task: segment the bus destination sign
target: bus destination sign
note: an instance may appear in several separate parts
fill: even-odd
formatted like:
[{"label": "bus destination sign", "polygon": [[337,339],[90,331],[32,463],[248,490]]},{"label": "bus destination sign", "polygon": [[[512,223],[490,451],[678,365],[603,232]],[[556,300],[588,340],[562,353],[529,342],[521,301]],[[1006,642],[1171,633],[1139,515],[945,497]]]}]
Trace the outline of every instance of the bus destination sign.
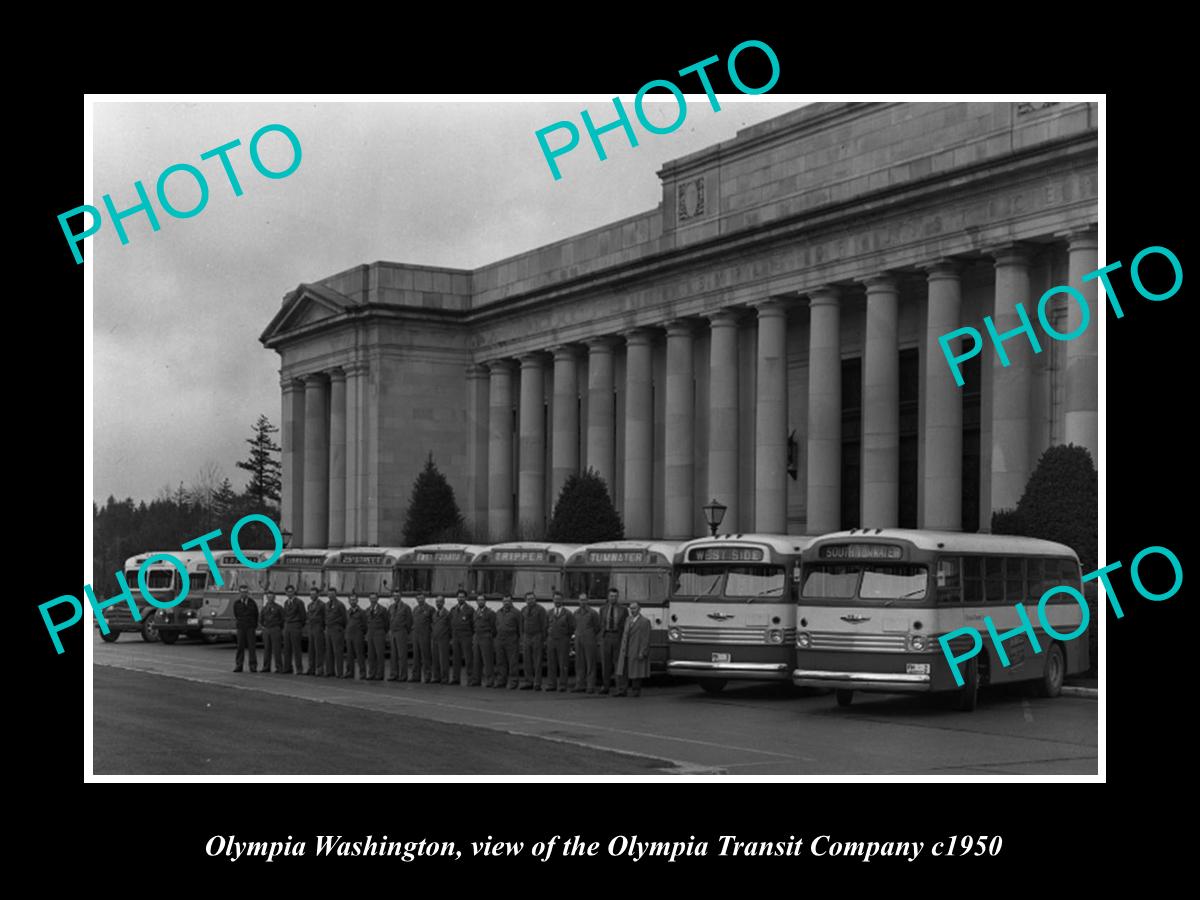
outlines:
[{"label": "bus destination sign", "polygon": [[759,548],[737,547],[723,547],[701,547],[690,550],[688,554],[688,560],[695,562],[749,562],[762,561],[764,557],[763,550]]},{"label": "bus destination sign", "polygon": [[823,545],[820,549],[819,555],[820,559],[841,560],[900,560],[903,555],[903,548],[898,545],[874,543],[853,543],[849,544],[833,544]]},{"label": "bus destination sign", "polygon": [[587,556],[588,562],[595,564],[618,564],[641,565],[646,564],[646,552],[641,550],[589,550]]},{"label": "bus destination sign", "polygon": [[462,551],[418,551],[415,555],[415,561],[420,562],[427,562],[443,563],[450,562],[462,562],[466,560],[466,554]]},{"label": "bus destination sign", "polygon": [[355,554],[343,554],[339,557],[338,562],[345,565],[379,565],[384,563],[386,558],[383,554]]},{"label": "bus destination sign", "polygon": [[305,566],[320,566],[324,564],[325,558],[325,554],[286,553],[280,558],[280,565]]},{"label": "bus destination sign", "polygon": [[495,550],[492,554],[492,561],[500,563],[546,563],[546,552],[542,550],[522,550]]}]

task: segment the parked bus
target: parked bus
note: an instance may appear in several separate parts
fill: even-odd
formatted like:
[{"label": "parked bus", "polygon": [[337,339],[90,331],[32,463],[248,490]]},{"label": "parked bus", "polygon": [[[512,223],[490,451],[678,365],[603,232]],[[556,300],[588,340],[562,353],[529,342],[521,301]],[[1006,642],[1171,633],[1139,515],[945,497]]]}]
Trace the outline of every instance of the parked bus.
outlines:
[{"label": "parked bus", "polygon": [[539,603],[548,609],[552,607],[552,594],[555,589],[563,590],[565,561],[581,545],[532,542],[514,542],[494,545],[483,549],[474,560],[470,568],[474,576],[474,587],[477,593],[483,595],[491,608],[497,609],[504,594],[511,594],[515,606],[523,606],[525,593],[533,592]]},{"label": "parked bus", "polygon": [[[188,597],[180,604],[167,610],[156,610],[153,621],[160,640],[166,644],[174,644],[181,635],[212,642],[216,639],[214,635],[205,633],[203,629],[203,611],[207,588],[215,586],[215,579],[211,575],[207,560],[201,551],[190,558],[186,564],[190,582]],[[230,551],[214,551],[214,559],[219,570],[227,558],[240,565],[235,555]],[[254,562],[267,557],[266,553],[249,551],[244,554]]]},{"label": "parked bus", "polygon": [[[796,685],[834,687],[839,705],[849,706],[855,690],[891,692],[955,692],[958,709],[974,710],[980,685],[1034,680],[1045,697],[1059,695],[1065,674],[1086,671],[1089,666],[1087,639],[1058,642],[1042,631],[1035,607],[1045,590],[1067,584],[1082,592],[1080,562],[1070,547],[1033,538],[893,529],[854,530],[823,536],[805,551],[798,614]],[[964,685],[957,684],[937,637],[967,625],[984,632],[980,654],[959,666]],[[1035,654],[1026,634],[1017,635],[1003,642],[1010,664],[1002,666],[984,629],[983,618],[990,615],[999,633],[1019,626],[1016,603],[1026,604],[1042,651]],[[1056,631],[1066,634],[1078,628],[1083,612],[1071,596],[1059,594],[1047,602],[1046,617]],[[962,655],[974,645],[968,635],[952,641],[954,655]]]},{"label": "parked bus", "polygon": [[609,588],[618,589],[621,603],[638,602],[652,627],[649,659],[652,673],[666,672],[668,652],[667,629],[668,604],[674,580],[673,576],[677,553],[683,542],[623,540],[592,544],[579,548],[567,558],[565,565],[565,603],[572,607],[580,593],[586,593],[589,598],[601,602],[606,601]]},{"label": "parked bus", "polygon": [[668,674],[698,678],[702,689],[712,694],[721,691],[729,680],[789,682],[795,663],[796,596],[801,553],[814,538],[790,535],[727,534],[689,541],[681,546],[677,559],[674,588],[669,605],[668,645],[669,649]]},{"label": "parked bus", "polygon": [[[225,637],[236,638],[236,622],[233,611],[233,604],[240,594],[240,587],[246,586],[255,602],[261,606],[262,595],[283,557],[268,569],[254,569],[247,566],[231,551],[214,551],[214,556],[223,581],[220,587],[215,586],[215,578],[204,593],[199,612],[199,616],[202,638],[209,642]],[[245,557],[254,562],[260,562],[271,555],[265,551],[242,551]]]},{"label": "parked bus", "polygon": [[474,577],[470,568],[472,564],[487,548],[479,545],[459,544],[431,544],[414,548],[399,559],[395,583],[399,585],[402,597],[410,606],[414,605],[416,594],[420,592],[431,598],[439,594],[445,595],[448,607],[454,604],[458,589],[474,591]]},{"label": "parked bus", "polygon": [[396,570],[400,561],[412,552],[406,548],[358,547],[331,551],[325,564],[326,596],[322,599],[327,599],[328,589],[334,589],[343,603],[347,603],[349,592],[355,591],[359,599],[359,605],[365,609],[368,604],[368,595],[373,592],[379,594],[381,606],[387,607],[391,605],[391,593],[396,577]]},{"label": "parked bus", "polygon": [[[137,605],[142,621],[134,621],[129,605],[123,602],[107,607],[102,613],[109,630],[108,634],[100,634],[104,642],[115,642],[122,633],[131,632],[139,633],[145,642],[156,642],[159,638],[157,615],[159,609],[148,602],[139,590],[138,571],[148,558],[158,554],[168,554],[183,562],[188,569],[191,580],[188,593],[203,591],[207,567],[201,566],[201,579],[197,581],[190,565],[198,558],[203,565],[204,556],[201,551],[177,550],[149,551],[132,556],[126,561],[123,569],[126,581]],[[157,560],[146,572],[147,590],[158,601],[172,601],[179,595],[182,583],[178,569],[169,561]],[[180,605],[188,605],[191,596]]]}]

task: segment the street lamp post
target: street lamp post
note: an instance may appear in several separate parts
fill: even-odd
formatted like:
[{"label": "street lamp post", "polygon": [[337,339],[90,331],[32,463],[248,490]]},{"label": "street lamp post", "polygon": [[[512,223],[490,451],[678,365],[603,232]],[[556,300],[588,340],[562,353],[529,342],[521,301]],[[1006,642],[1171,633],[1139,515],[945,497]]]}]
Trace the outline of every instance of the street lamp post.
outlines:
[{"label": "street lamp post", "polygon": [[712,536],[716,536],[719,527],[727,510],[726,506],[714,499],[708,504],[703,507],[704,514]]},{"label": "street lamp post", "polygon": [[293,534],[290,530],[282,529],[281,534],[284,549],[289,548]]}]

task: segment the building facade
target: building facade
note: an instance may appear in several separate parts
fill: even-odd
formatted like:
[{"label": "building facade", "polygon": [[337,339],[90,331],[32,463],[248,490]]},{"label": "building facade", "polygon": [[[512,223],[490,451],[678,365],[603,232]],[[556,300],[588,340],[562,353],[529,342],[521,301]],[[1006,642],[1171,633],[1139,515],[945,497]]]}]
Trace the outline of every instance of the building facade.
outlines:
[{"label": "building facade", "polygon": [[[1096,311],[1096,281],[1080,281],[1100,264],[1097,257],[1098,131],[1095,105],[1063,103],[816,103],[743,130],[734,139],[667,163],[659,172],[663,201],[652,211],[471,271],[376,261],[290,291],[260,340],[281,356],[283,520],[296,546],[398,545],[410,487],[429,453],[447,476],[477,541],[540,536],[565,478],[590,466],[605,478],[630,538],[688,538],[707,532],[701,507],[712,498],[728,506],[721,532],[820,533],[853,526],[989,530],[992,511],[1014,506],[1042,450],[1056,443],[1077,443],[1097,454],[1097,325],[1068,342],[1043,339],[1039,355],[1022,335],[1005,343],[1011,365],[1003,366],[990,344],[964,366],[965,386],[956,386],[938,336],[992,315],[999,333],[1017,327],[1016,302],[1033,315],[1042,292],[1061,283],[1077,287]],[[1047,306],[1049,319],[1061,334],[1076,327],[1080,310],[1059,296]]]}]

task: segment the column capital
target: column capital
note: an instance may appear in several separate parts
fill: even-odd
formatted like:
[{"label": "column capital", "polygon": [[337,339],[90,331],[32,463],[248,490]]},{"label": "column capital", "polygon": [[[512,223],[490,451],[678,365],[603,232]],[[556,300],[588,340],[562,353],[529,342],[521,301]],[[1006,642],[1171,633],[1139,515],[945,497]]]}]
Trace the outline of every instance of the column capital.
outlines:
[{"label": "column capital", "polygon": [[492,360],[485,361],[483,365],[488,369],[490,374],[494,375],[500,373],[510,374],[515,369],[516,365],[515,361],[509,358],[500,358]]},{"label": "column capital", "polygon": [[281,390],[285,393],[289,393],[302,390],[304,386],[301,379],[288,376],[289,377],[281,377],[280,384]]},{"label": "column capital", "polygon": [[489,373],[487,367],[481,364],[472,362],[465,365],[465,374],[468,379],[486,379]]},{"label": "column capital", "polygon": [[750,305],[755,309],[757,317],[760,321],[765,318],[786,317],[787,311],[787,302],[781,298],[768,298],[763,300],[752,302]]},{"label": "column capital", "polygon": [[532,351],[527,353],[521,354],[518,358],[521,370],[536,368],[540,368],[544,367],[544,355],[543,351]]},{"label": "column capital", "polygon": [[984,252],[993,257],[995,268],[1010,266],[1026,266],[1030,264],[1033,248],[1023,242],[1014,242],[1012,243],[999,245],[989,248]]},{"label": "column capital", "polygon": [[327,374],[324,372],[315,372],[313,373],[309,373],[299,376],[299,378],[306,386],[323,383],[327,380]]},{"label": "column capital", "polygon": [[921,265],[920,267],[929,281],[944,279],[959,279],[963,265],[960,261],[950,258],[941,258]]},{"label": "column capital", "polygon": [[652,342],[653,336],[651,329],[644,327],[636,327],[621,333],[625,341],[627,346],[647,346]]},{"label": "column capital", "polygon": [[344,382],[348,374],[341,367],[337,367],[327,371],[332,383],[334,381],[340,381]]},{"label": "column capital", "polygon": [[611,354],[613,350],[614,337],[608,335],[589,338],[584,341],[590,355],[605,354]]},{"label": "column capital", "polygon": [[1055,232],[1055,237],[1065,239],[1068,243],[1070,249],[1096,249],[1098,245],[1098,233],[1095,225],[1086,225]]},{"label": "column capital", "polygon": [[856,279],[857,283],[864,285],[868,296],[879,293],[898,293],[899,289],[898,278],[890,272],[883,272]]},{"label": "column capital", "polygon": [[550,348],[555,362],[574,361],[578,360],[578,346],[575,344],[561,344]]},{"label": "column capital", "polygon": [[675,337],[692,336],[693,332],[693,322],[689,319],[675,319],[664,323],[662,326],[666,331],[668,338]]},{"label": "column capital", "polygon": [[841,297],[841,289],[833,285],[823,285],[811,289],[806,292],[809,299],[809,304],[810,308],[820,306],[837,306]]},{"label": "column capital", "polygon": [[727,327],[737,327],[740,319],[740,311],[732,308],[723,308],[706,315],[712,329]]}]

